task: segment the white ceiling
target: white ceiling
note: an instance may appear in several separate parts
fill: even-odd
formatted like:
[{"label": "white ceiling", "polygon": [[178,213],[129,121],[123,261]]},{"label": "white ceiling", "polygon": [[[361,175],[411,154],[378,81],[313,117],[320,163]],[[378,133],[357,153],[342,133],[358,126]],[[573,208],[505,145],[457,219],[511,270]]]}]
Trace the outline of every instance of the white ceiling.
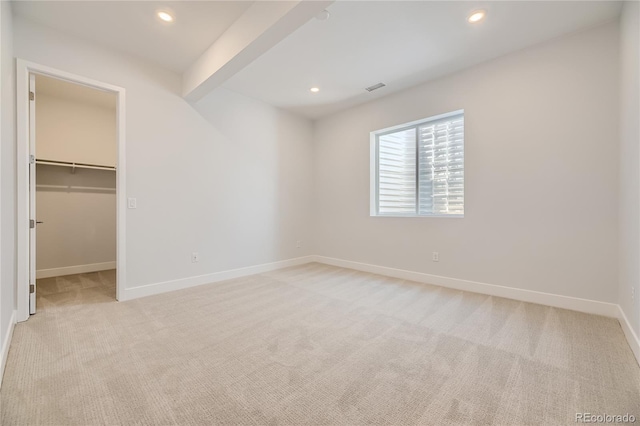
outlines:
[{"label": "white ceiling", "polygon": [[[224,83],[227,88],[310,117],[315,118],[412,86],[531,45],[615,19],[620,13],[621,3],[608,1],[524,1],[490,2],[480,0],[475,2],[399,1],[338,1],[329,7],[331,18],[325,21],[313,19]],[[478,8],[487,9],[486,21],[471,26],[466,19],[470,12]],[[380,82],[388,86],[368,94],[363,88]],[[315,95],[309,92],[311,86],[319,86],[322,90]]]},{"label": "white ceiling", "polygon": [[[225,82],[227,88],[312,118],[317,118],[366,101],[380,97],[550,39],[616,19],[620,14],[621,2],[612,1],[353,1],[339,0],[328,7],[332,17],[325,21],[312,19]],[[33,1],[22,0],[12,3],[16,15],[151,61],[177,72],[183,72],[252,5],[253,1]],[[473,25],[465,21],[470,12],[480,8],[488,10],[486,21]],[[167,25],[157,19],[156,10],[171,10],[177,20]],[[369,94],[363,88],[381,82],[388,86]],[[320,92],[314,95],[308,91],[311,86],[320,86]]]},{"label": "white ceiling", "polygon": [[79,103],[92,105],[110,109],[116,109],[116,94],[61,80],[40,75],[36,75],[36,96],[45,95]]},{"label": "white ceiling", "polygon": [[[115,49],[141,57],[177,72],[182,72],[198,58],[253,2],[249,1],[174,1],[170,2],[150,1],[22,1],[13,2],[13,10],[16,15],[73,35],[87,39]],[[175,17],[175,21],[170,24],[164,23],[157,18],[156,13],[158,9],[170,9]]]}]

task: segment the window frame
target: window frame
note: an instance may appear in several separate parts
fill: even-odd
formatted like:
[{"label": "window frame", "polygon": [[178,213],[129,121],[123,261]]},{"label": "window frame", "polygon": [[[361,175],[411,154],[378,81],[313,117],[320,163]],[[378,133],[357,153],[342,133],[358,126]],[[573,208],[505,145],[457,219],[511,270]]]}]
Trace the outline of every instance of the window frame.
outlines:
[{"label": "window frame", "polygon": [[[418,138],[418,130],[420,126],[442,120],[462,114],[464,120],[464,109],[457,110],[402,124],[381,129],[370,133],[370,217],[391,217],[414,218],[464,218],[464,213],[460,214],[418,214],[419,198],[419,177],[420,169],[416,166],[416,212],[412,213],[402,214],[398,213],[386,214],[379,212],[379,193],[378,189],[379,185],[379,137],[389,134],[416,128],[416,138]],[[419,158],[419,147],[416,140],[416,158]],[[466,199],[466,184],[463,187],[463,199]],[[463,153],[465,143],[463,138]]]}]

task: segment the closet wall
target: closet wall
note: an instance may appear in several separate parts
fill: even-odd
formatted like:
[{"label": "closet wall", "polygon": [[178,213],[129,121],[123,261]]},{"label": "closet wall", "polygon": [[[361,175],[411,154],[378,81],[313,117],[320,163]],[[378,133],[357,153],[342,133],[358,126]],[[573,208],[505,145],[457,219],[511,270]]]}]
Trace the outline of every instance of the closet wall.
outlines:
[{"label": "closet wall", "polygon": [[[54,90],[48,88],[50,83],[42,84],[43,80],[38,80],[44,88],[44,92],[37,89],[36,113],[37,157],[43,159],[115,166],[117,141],[116,136],[116,124],[115,95],[100,92],[95,94],[95,99],[88,96],[86,100],[81,93],[85,92],[90,93],[96,89],[79,88],[77,93],[68,95],[54,93],[48,94]],[[113,99],[113,104],[109,107],[108,102],[109,97]],[[73,86],[69,83],[52,83],[63,84]],[[70,96],[66,100],[63,96]]]},{"label": "closet wall", "polygon": [[[77,168],[72,172],[72,168],[39,164],[37,168],[36,187],[37,220],[44,222],[37,227],[37,254],[36,265],[38,278],[109,269],[115,268],[116,252],[116,172]],[[115,96],[84,87],[42,77],[36,79],[36,159],[116,166],[117,153]]]}]

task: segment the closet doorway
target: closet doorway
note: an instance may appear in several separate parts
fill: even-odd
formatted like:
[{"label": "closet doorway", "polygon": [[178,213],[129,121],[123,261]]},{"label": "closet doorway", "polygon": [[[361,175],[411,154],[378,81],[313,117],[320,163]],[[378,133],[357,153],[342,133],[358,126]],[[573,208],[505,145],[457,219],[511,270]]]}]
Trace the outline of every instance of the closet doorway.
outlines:
[{"label": "closet doorway", "polygon": [[71,303],[78,304],[97,303],[116,299],[116,199],[117,141],[116,94],[41,75],[30,75],[30,81],[34,115],[31,120],[35,125],[35,201],[35,252],[36,283],[32,297],[36,299],[29,311],[33,314],[38,304],[42,308]]},{"label": "closet doorway", "polygon": [[35,64],[17,60],[18,183],[18,321],[24,321],[38,309],[54,308],[59,305],[102,303],[121,299],[124,282],[124,183],[124,93],[123,89]]}]

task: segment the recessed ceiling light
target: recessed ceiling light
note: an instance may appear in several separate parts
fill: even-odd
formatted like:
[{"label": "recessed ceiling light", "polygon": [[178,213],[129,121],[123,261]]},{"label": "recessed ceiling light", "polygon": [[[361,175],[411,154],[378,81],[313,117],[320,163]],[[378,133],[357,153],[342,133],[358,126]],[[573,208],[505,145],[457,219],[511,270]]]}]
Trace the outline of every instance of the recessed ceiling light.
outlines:
[{"label": "recessed ceiling light", "polygon": [[158,10],[157,15],[162,21],[167,22],[173,22],[174,20],[173,16],[168,12],[166,11],[159,11]]},{"label": "recessed ceiling light", "polygon": [[313,87],[309,89],[311,90],[310,91],[314,93],[316,93],[320,91],[321,90],[317,87]]},{"label": "recessed ceiling light", "polygon": [[482,10],[477,10],[472,13],[468,18],[468,22],[472,23],[476,23],[483,20],[484,19],[486,15],[486,11]]}]

